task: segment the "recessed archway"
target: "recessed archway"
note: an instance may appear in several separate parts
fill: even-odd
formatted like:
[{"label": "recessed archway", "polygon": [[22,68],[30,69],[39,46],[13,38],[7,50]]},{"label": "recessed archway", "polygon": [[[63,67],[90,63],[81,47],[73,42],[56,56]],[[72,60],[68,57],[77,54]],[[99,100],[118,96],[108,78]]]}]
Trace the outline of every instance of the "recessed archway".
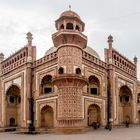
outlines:
[{"label": "recessed archway", "polygon": [[41,109],[41,127],[48,128],[52,128],[54,125],[54,115],[53,108],[50,106],[47,105],[45,106]]},{"label": "recessed archway", "polygon": [[99,106],[95,104],[93,104],[89,106],[88,109],[88,126],[90,126],[94,123],[97,123],[97,121],[100,125],[101,121],[101,111]]},{"label": "recessed archway", "polygon": [[41,95],[47,94],[50,94],[52,91],[52,76],[50,75],[46,75],[46,77],[45,75],[41,81],[41,93],[40,91]]},{"label": "recessed archway", "polygon": [[16,123],[15,118],[10,118],[9,121],[10,126],[16,126]]},{"label": "recessed archway", "polygon": [[132,123],[132,93],[129,87],[125,85],[126,86],[122,86],[119,91],[119,114],[118,112],[119,118],[119,124],[125,123],[126,121],[130,123]]},{"label": "recessed archway", "polygon": [[95,76],[91,75],[88,79],[88,93],[92,94],[93,95],[100,95],[100,83],[99,79]]},{"label": "recessed archway", "polygon": [[10,86],[6,93],[6,110],[5,108],[6,112],[6,126],[17,126],[21,125],[21,115],[19,115],[21,112],[21,101],[20,88],[18,86],[14,85]]}]

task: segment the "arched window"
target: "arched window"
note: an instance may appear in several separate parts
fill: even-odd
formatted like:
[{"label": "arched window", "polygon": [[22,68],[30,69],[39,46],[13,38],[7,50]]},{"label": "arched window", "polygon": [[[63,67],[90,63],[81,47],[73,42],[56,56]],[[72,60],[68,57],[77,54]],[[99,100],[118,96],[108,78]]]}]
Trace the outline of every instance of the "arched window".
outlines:
[{"label": "arched window", "polygon": [[23,55],[24,58],[26,56],[26,52],[24,52]]},{"label": "arched window", "polygon": [[99,95],[100,93],[99,94],[100,88],[100,84],[99,79],[95,76],[90,76],[89,78],[89,82],[88,91],[89,93],[95,95]]},{"label": "arched window", "polygon": [[17,85],[13,85],[8,89],[7,94],[7,100],[8,104],[12,105],[10,104],[16,105],[20,104],[19,99],[20,97],[21,99],[20,95],[20,91],[19,87],[15,86]]},{"label": "arched window", "polygon": [[60,27],[60,29],[64,29],[64,25],[62,24]]},{"label": "arched window", "polygon": [[116,55],[114,53],[114,58],[116,61]]},{"label": "arched window", "polygon": [[80,68],[76,68],[76,74],[81,74],[81,69]]},{"label": "arched window", "polygon": [[68,29],[72,30],[73,28],[73,24],[71,23],[67,23],[66,28],[67,29]]},{"label": "arched window", "polygon": [[51,75],[48,75],[44,76],[41,82],[41,94],[48,94],[52,92],[52,76]]},{"label": "arched window", "polygon": [[125,65],[126,67],[126,63],[125,61]]},{"label": "arched window", "polygon": [[119,93],[120,99],[120,103],[129,103],[132,99],[132,97],[130,89],[126,86],[122,86],[120,89],[120,95]]},{"label": "arched window", "polygon": [[58,71],[60,75],[61,74],[64,74],[64,68],[60,67]]},{"label": "arched window", "polygon": [[17,60],[19,60],[19,54],[17,57]]},{"label": "arched window", "polygon": [[79,31],[80,31],[80,29],[78,25],[77,24],[75,29]]},{"label": "arched window", "polygon": [[20,55],[20,58],[22,58],[22,52]]},{"label": "arched window", "polygon": [[120,57],[120,59],[120,64],[122,61]]},{"label": "arched window", "polygon": [[14,63],[14,59],[12,59],[12,63]]}]

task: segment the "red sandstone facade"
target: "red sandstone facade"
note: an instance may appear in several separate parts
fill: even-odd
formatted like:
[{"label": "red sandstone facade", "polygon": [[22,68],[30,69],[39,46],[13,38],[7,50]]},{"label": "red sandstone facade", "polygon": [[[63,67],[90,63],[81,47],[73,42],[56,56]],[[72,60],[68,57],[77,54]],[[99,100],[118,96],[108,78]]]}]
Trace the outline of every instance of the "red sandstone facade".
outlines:
[{"label": "red sandstone facade", "polygon": [[84,129],[90,126],[95,122],[99,122],[101,126],[104,126],[110,122],[114,125],[121,125],[127,121],[133,124],[139,124],[140,120],[140,108],[139,104],[140,100],[140,83],[137,79],[137,58],[134,58],[134,62],[132,62],[115,50],[112,45],[113,41],[112,35],[108,37],[108,41],[109,47],[105,51],[105,61],[100,60],[99,55],[91,48],[87,46],[87,37],[83,33],[85,24],[75,12],[70,10],[62,13],[59,18],[55,22],[57,32],[52,35],[52,39],[55,47],[50,48],[41,59],[36,60],[36,47],[32,45],[32,34],[27,32],[27,38],[28,42],[26,46],[11,56],[4,60],[4,55],[0,53],[0,127],[5,128],[11,126],[15,126],[21,129],[26,129],[35,127],[36,130],[44,130],[50,128],[54,128],[58,130],[75,129]]}]

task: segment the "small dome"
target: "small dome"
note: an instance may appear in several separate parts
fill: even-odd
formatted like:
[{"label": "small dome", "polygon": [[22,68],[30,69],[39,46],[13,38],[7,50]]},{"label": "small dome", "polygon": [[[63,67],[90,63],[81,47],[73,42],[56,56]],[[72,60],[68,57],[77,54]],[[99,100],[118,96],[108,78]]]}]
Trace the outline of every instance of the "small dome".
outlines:
[{"label": "small dome", "polygon": [[75,17],[79,19],[80,20],[81,20],[79,15],[73,11],[69,10],[68,11],[64,11],[60,16],[60,18],[63,17]]},{"label": "small dome", "polygon": [[58,50],[57,49],[56,47],[52,47],[44,53],[46,54],[44,55],[48,55]]},{"label": "small dome", "polygon": [[84,51],[97,58],[100,59],[100,57],[97,52],[90,47],[87,46],[84,50]]}]

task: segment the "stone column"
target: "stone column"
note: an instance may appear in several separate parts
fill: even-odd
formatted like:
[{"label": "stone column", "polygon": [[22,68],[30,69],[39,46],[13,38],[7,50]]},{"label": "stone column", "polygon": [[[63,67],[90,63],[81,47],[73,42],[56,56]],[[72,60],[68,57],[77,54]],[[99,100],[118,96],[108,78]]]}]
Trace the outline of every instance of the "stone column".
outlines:
[{"label": "stone column", "polygon": [[34,123],[33,125],[34,121],[34,113],[33,108],[34,104],[33,103],[34,101],[32,95],[32,70],[33,58],[33,54],[32,41],[33,37],[32,39],[32,35],[29,31],[27,34],[28,45],[27,43],[28,51],[27,64],[26,75],[26,79],[27,79],[26,83],[27,83],[26,87],[27,101],[27,120],[28,130],[29,132],[34,130]]},{"label": "stone column", "polygon": [[[4,126],[4,122],[3,122],[2,118],[6,118],[4,117],[4,113],[3,113],[5,109],[4,108],[5,99],[4,101],[5,97],[4,99],[5,95],[4,97],[5,94],[3,93],[4,89],[3,91],[2,81],[1,76],[0,78],[0,90],[1,88],[0,93],[0,127],[3,127]],[[4,59],[4,54],[2,53],[0,53],[0,76],[2,75],[2,64],[1,63]]]},{"label": "stone column", "polygon": [[113,74],[114,76],[112,61],[112,49],[113,37],[110,35],[108,38],[108,47],[109,45],[108,54],[108,68],[109,66],[108,75],[108,91],[107,89],[108,93],[108,124],[109,122],[112,123],[114,118],[113,115],[113,108],[114,110],[113,105],[113,82],[114,84],[113,78],[114,80]]}]

